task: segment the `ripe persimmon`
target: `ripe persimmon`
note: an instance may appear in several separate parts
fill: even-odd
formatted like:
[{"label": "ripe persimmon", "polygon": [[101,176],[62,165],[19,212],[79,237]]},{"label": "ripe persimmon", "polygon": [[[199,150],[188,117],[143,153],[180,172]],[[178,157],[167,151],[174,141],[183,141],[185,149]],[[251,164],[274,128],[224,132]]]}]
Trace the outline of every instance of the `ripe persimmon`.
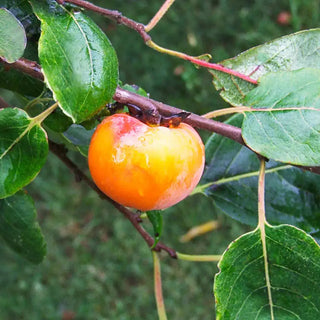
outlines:
[{"label": "ripe persimmon", "polygon": [[176,127],[150,126],[127,114],[115,114],[104,119],[98,126],[92,137],[89,148],[88,160],[90,172],[95,183],[102,192],[115,201],[123,205],[143,211],[165,209],[177,203],[189,195],[198,183],[201,177],[204,167],[204,146],[198,133],[188,124],[181,123]]}]

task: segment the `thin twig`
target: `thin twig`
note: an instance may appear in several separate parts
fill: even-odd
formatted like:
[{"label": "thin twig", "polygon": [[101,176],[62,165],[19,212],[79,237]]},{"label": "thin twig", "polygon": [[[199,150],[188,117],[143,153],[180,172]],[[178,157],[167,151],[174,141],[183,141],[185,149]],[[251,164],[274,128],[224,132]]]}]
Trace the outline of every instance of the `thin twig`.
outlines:
[{"label": "thin twig", "polygon": [[150,21],[145,27],[145,31],[148,32],[149,32],[155,27],[165,14],[174,2],[176,0],[166,0],[163,4],[158,11]]},{"label": "thin twig", "polygon": [[1,96],[0,99],[0,108],[9,108],[10,107],[10,103],[9,105]]},{"label": "thin twig", "polygon": [[39,80],[44,81],[44,76],[42,72],[41,71],[41,66],[36,62],[21,58],[13,63],[7,63],[6,60],[0,57],[0,63],[4,65],[5,69],[15,69],[27,74],[34,78],[38,79]]},{"label": "thin twig", "polygon": [[[152,245],[153,247],[154,240],[151,236],[141,225],[141,220],[138,214],[133,213],[132,211],[121,205],[116,202],[105,195],[83,171],[71,160],[67,157],[66,150],[64,147],[49,140],[50,151],[58,157],[73,173],[78,181],[83,181],[93,190],[99,195],[101,199],[108,201],[110,203],[126,217],[143,238],[151,249]],[[171,248],[160,242],[158,242],[156,246],[152,250],[159,251],[166,251],[172,258],[176,258],[176,254],[175,250]]]},{"label": "thin twig", "polygon": [[89,2],[81,0],[56,0],[59,4],[63,5],[65,3],[70,3],[82,8],[101,14],[114,21],[118,24],[124,25],[125,26],[138,32],[144,41],[145,42],[149,41],[151,38],[149,34],[145,31],[145,29],[144,25],[133,20],[122,15],[122,13],[116,10],[111,10],[100,7],[93,4]]}]

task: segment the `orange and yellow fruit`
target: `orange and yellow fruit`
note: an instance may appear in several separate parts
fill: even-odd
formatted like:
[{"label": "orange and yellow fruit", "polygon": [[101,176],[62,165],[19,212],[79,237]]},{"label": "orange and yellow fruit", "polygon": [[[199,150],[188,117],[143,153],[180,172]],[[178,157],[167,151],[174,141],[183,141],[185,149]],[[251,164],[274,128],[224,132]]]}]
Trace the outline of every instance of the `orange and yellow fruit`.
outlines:
[{"label": "orange and yellow fruit", "polygon": [[115,201],[123,205],[144,211],[164,209],[177,203],[188,196],[198,183],[201,177],[204,167],[204,146],[198,133],[188,124],[182,123],[177,127],[170,128],[161,126],[150,126],[127,114],[115,114],[104,119],[95,131],[90,144],[88,157],[89,167],[93,180],[102,192]]}]

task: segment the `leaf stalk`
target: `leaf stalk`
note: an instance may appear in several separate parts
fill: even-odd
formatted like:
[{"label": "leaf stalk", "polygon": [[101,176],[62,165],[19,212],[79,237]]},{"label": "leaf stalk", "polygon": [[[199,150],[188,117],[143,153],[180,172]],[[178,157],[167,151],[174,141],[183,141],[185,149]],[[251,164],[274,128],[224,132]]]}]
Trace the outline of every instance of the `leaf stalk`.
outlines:
[{"label": "leaf stalk", "polygon": [[177,57],[191,62],[195,64],[196,65],[222,72],[236,77],[253,84],[257,85],[258,81],[248,76],[229,68],[225,67],[222,65],[208,62],[202,59],[196,58],[198,57],[193,57],[184,53],[169,49],[167,49],[158,45],[150,39],[146,43],[146,45],[155,50],[161,53]]},{"label": "leaf stalk", "polygon": [[[240,180],[241,179],[247,178],[255,176],[258,176],[260,171],[256,171],[252,172],[241,174],[226,178],[223,178],[219,180],[205,184],[197,186],[190,195],[194,195],[200,193],[204,193],[205,189],[209,188],[209,187],[214,185],[218,185],[231,182]],[[284,165],[278,167],[272,168],[265,170],[266,175],[267,174],[272,173],[279,171],[288,169],[292,167],[291,165]]]},{"label": "leaf stalk", "polygon": [[208,118],[208,119],[226,115],[231,114],[238,113],[242,113],[246,111],[252,111],[252,109],[248,107],[232,107],[230,108],[226,108],[212,111],[202,115],[204,118]]},{"label": "leaf stalk", "polygon": [[268,297],[270,309],[271,320],[274,320],[273,302],[272,298],[271,285],[269,271],[268,253],[267,249],[266,240],[266,234],[265,227],[267,223],[266,219],[265,206],[265,159],[260,159],[260,168],[258,184],[258,227],[260,230],[262,247],[264,263],[265,278]]},{"label": "leaf stalk", "polygon": [[158,23],[162,18],[171,6],[175,1],[176,0],[166,0],[158,11],[150,21],[144,28],[146,32],[150,32]]},{"label": "leaf stalk", "polygon": [[33,118],[32,119],[32,124],[34,125],[42,123],[58,106],[59,104],[60,103],[56,102],[44,111],[37,116]]},{"label": "leaf stalk", "polygon": [[167,317],[164,302],[162,290],[161,273],[160,260],[157,252],[153,251],[152,252],[154,267],[154,290],[157,308],[159,320],[167,320]]},{"label": "leaf stalk", "polygon": [[219,255],[192,255],[176,252],[177,256],[177,259],[181,260],[199,262],[218,262],[221,258],[223,256]]}]

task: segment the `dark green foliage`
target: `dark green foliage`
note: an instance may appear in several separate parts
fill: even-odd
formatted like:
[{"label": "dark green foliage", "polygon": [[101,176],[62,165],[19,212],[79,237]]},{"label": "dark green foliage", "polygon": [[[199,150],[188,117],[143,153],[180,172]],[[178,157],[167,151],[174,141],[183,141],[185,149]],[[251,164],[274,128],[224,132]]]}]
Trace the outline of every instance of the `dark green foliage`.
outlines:
[{"label": "dark green foliage", "polygon": [[38,264],[42,261],[46,253],[46,244],[38,223],[36,220],[36,210],[32,199],[25,191],[19,191],[13,196],[0,200],[0,235],[7,243],[9,247],[10,247],[29,261]]},{"label": "dark green foliage", "polygon": [[23,110],[16,108],[0,109],[0,157],[1,161],[0,182],[0,199],[7,197],[14,194],[23,187],[30,183],[36,176],[46,161],[46,157],[48,152],[48,145],[46,135],[44,131],[36,120],[29,117]]}]

